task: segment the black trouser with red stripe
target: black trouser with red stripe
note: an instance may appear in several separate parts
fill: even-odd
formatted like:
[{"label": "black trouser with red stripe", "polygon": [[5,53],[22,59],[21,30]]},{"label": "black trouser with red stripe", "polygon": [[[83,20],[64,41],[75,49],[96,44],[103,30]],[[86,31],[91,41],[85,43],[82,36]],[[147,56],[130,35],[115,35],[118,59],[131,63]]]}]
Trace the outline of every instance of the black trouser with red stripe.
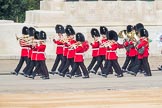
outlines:
[{"label": "black trouser with red stripe", "polygon": [[99,66],[102,72],[103,66],[102,62],[105,61],[105,55],[101,55],[97,57],[97,63],[93,69],[96,73],[97,72],[99,68]]},{"label": "black trouser with red stripe", "polygon": [[[66,61],[62,59],[64,59],[62,54],[57,54],[55,61],[51,70],[52,71],[56,71],[57,68],[60,61],[61,61],[61,62],[60,67],[63,67],[61,65],[63,65],[63,63],[61,63]],[[58,70],[60,70],[59,68]]]},{"label": "black trouser with red stripe", "polygon": [[31,61],[31,58],[28,58],[28,62],[26,66],[23,70],[24,73],[29,69]]},{"label": "black trouser with red stripe", "polygon": [[[67,71],[67,69],[68,71],[70,64],[73,69],[74,62],[74,58],[68,58],[65,65],[63,70],[60,72],[63,73],[65,75]],[[79,74],[81,73],[80,68],[77,69],[77,70],[78,75]]]},{"label": "black trouser with red stripe", "polygon": [[149,65],[148,58],[149,57],[145,57],[142,59],[137,59],[136,64],[133,68],[132,71],[136,73],[137,74],[138,73],[141,66],[142,66],[144,71],[145,71],[146,75],[151,76],[152,76],[151,70]]},{"label": "black trouser with red stripe", "polygon": [[35,66],[36,66],[37,61],[35,60],[31,60],[31,61],[27,70],[23,72],[25,73],[23,74],[30,75],[31,75]]},{"label": "black trouser with red stripe", "polygon": [[117,60],[106,60],[106,62],[102,71],[102,73],[108,75],[110,70],[111,70],[112,66],[113,67],[115,71],[118,75],[122,74],[122,72]]},{"label": "black trouser with red stripe", "polygon": [[25,60],[26,64],[28,64],[28,57],[26,56],[21,56],[21,57],[17,66],[15,70],[16,73],[20,73],[19,72]]},{"label": "black trouser with red stripe", "polygon": [[81,68],[84,75],[85,76],[89,76],[88,70],[86,68],[85,64],[82,62],[75,62],[72,69],[70,74],[73,76],[74,76],[76,71],[78,71],[79,65],[80,67]]},{"label": "black trouser with red stripe", "polygon": [[38,61],[37,62],[36,67],[34,71],[32,72],[35,73],[39,73],[39,72],[43,75],[41,76],[49,77],[49,75],[48,70],[46,65],[45,60],[40,60]]},{"label": "black trouser with red stripe", "polygon": [[[87,69],[88,69],[89,72],[93,67],[96,62],[97,62],[98,58],[98,55],[97,57],[93,57],[90,64],[89,65]],[[103,65],[100,65],[98,64],[102,71],[103,68]]]},{"label": "black trouser with red stripe", "polygon": [[[62,61],[58,69],[59,72],[62,72],[65,66],[67,59],[67,57],[66,56],[62,56]],[[69,71],[68,68],[67,71]]]},{"label": "black trouser with red stripe", "polygon": [[130,61],[131,61],[131,57],[127,55],[124,63],[122,67],[122,69],[127,69],[127,67]]}]

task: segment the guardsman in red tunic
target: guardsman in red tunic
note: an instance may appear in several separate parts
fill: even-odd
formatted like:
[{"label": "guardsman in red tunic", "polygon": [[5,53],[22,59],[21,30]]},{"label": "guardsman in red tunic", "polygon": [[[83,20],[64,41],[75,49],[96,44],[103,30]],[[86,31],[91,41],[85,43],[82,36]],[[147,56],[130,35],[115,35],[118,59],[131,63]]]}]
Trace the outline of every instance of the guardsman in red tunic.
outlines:
[{"label": "guardsman in red tunic", "polygon": [[123,74],[117,60],[118,58],[117,53],[116,55],[116,51],[118,47],[118,43],[116,42],[116,38],[118,37],[116,32],[112,30],[110,31],[106,34],[107,36],[108,41],[106,46],[107,48],[106,57],[106,61],[104,67],[102,71],[102,75],[103,77],[107,77],[107,75],[108,75],[111,68],[112,67],[113,67],[117,75],[117,77],[123,77]]},{"label": "guardsman in red tunic", "polygon": [[77,33],[76,35],[76,39],[77,43],[72,47],[75,49],[74,64],[74,65],[69,75],[68,73],[67,76],[68,77],[70,78],[75,75],[75,73],[79,67],[79,65],[82,70],[84,77],[82,78],[89,78],[89,75],[88,70],[87,70],[85,65],[84,64],[84,60],[83,55],[85,51],[85,48],[83,43],[85,40],[84,35],[81,33]]},{"label": "guardsman in red tunic", "polygon": [[134,40],[134,36],[132,35],[135,35],[131,32],[133,32],[133,26],[132,25],[128,25],[127,28],[127,35],[128,39],[124,39],[124,40],[123,44],[126,50],[126,58],[124,63],[122,67],[122,70],[123,72],[127,70],[130,71],[131,69],[134,65],[135,60],[136,58],[137,52],[134,45],[135,41]]},{"label": "guardsman in red tunic", "polygon": [[36,74],[36,72],[40,71],[42,76],[42,79],[49,79],[49,75],[47,67],[45,61],[46,60],[45,53],[46,46],[45,42],[46,38],[46,33],[44,31],[40,31],[40,38],[39,45],[38,43],[35,47],[37,50],[37,56],[36,54],[37,63],[36,67],[33,73],[33,80]]},{"label": "guardsman in red tunic", "polygon": [[100,34],[102,35],[102,39],[99,45],[99,49],[98,54],[97,63],[92,70],[89,71],[93,73],[96,74],[100,66],[103,67],[102,62],[105,61],[106,47],[104,47],[104,43],[107,41],[106,34],[108,31],[106,27],[105,26],[101,26],[100,29]]},{"label": "guardsman in red tunic", "polygon": [[24,73],[29,69],[31,61],[32,47],[32,46],[29,42],[31,42],[34,40],[34,35],[36,30],[32,27],[29,27],[29,41],[28,43],[29,43],[28,48],[29,48],[28,51],[28,63],[24,69],[23,70]]},{"label": "guardsman in red tunic", "polygon": [[26,45],[27,39],[29,37],[28,34],[28,27],[24,26],[22,29],[22,34],[23,36],[19,38],[19,43],[21,47],[21,57],[17,66],[15,70],[13,71],[15,72],[11,72],[11,74],[15,74],[18,75],[21,68],[25,60],[26,64],[28,63],[28,45]]},{"label": "guardsman in red tunic", "polygon": [[[74,43],[75,45],[76,41],[77,40],[74,40],[75,31],[74,30],[72,27],[67,27],[65,30],[65,31],[67,35],[68,37],[69,35],[69,39],[68,42],[65,43],[65,46],[68,47],[67,53],[66,57],[67,57],[66,63],[63,69],[60,74],[60,75],[64,77],[65,75],[68,71],[70,64],[72,68],[73,67],[74,61],[75,49],[72,47]],[[78,71],[80,71],[79,68]]]},{"label": "guardsman in red tunic", "polygon": [[59,36],[58,40],[55,40],[54,38],[53,42],[57,45],[56,50],[56,56],[57,54],[55,61],[51,70],[52,74],[58,74],[61,70],[62,66],[60,64],[60,68],[59,66],[58,70],[56,70],[60,61],[63,62],[64,62],[63,59],[64,59],[63,56],[63,52],[64,42],[62,41],[63,37],[63,35],[65,32],[64,27],[63,26],[58,24],[58,26],[57,24],[55,28],[57,35],[58,33],[58,38]]},{"label": "guardsman in red tunic", "polygon": [[137,44],[136,48],[138,52],[138,60],[136,64],[132,70],[134,73],[134,74],[131,72],[131,74],[136,75],[138,72],[141,65],[143,66],[143,69],[145,73],[144,75],[147,76],[152,76],[152,75],[149,64],[148,60],[149,52],[148,53],[149,47],[149,41],[148,37],[149,35],[147,30],[143,28],[141,28],[139,33],[140,35],[140,39],[138,43]]},{"label": "guardsman in red tunic", "polygon": [[32,50],[31,53],[31,61],[27,70],[25,71],[24,72],[24,76],[27,77],[32,78],[33,77],[32,74],[33,70],[37,63],[37,57],[36,59],[37,55],[37,49],[34,47],[37,45],[39,38],[40,40],[39,32],[37,31],[35,31],[34,35],[34,39],[31,43],[31,47],[32,45],[31,50]]},{"label": "guardsman in red tunic", "polygon": [[[91,70],[97,61],[97,59],[99,55],[99,48],[100,44],[99,39],[100,35],[98,30],[96,28],[92,28],[91,33],[92,38],[94,38],[94,43],[93,41],[90,45],[92,46],[92,57],[93,57],[87,69],[89,70],[87,71],[94,71],[92,70]],[[103,66],[101,64],[100,67],[102,71]]]}]

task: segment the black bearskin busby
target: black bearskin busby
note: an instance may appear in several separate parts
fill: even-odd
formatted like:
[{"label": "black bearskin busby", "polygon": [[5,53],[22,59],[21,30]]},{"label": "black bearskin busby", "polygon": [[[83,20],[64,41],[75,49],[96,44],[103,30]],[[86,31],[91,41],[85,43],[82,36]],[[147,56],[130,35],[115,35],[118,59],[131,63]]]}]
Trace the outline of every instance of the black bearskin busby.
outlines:
[{"label": "black bearskin busby", "polygon": [[56,32],[57,33],[61,33],[61,34],[65,33],[65,30],[63,26],[58,24],[57,24],[55,28]]},{"label": "black bearskin busby", "polygon": [[75,32],[72,26],[71,25],[67,25],[65,31],[67,35],[67,36],[74,35],[75,35]]},{"label": "black bearskin busby", "polygon": [[137,32],[141,31],[139,30],[144,28],[144,25],[141,23],[139,23],[135,25],[135,29]]},{"label": "black bearskin busby", "polygon": [[66,25],[66,28],[74,28],[70,25]]},{"label": "black bearskin busby", "polygon": [[108,40],[113,40],[117,41],[118,40],[118,36],[116,32],[114,30],[110,30],[110,31],[106,33],[106,36]]},{"label": "black bearskin busby", "polygon": [[44,31],[40,31],[40,39],[42,40],[46,40],[47,36],[46,38],[46,33]]},{"label": "black bearskin busby", "polygon": [[35,31],[34,35],[34,39],[38,40],[39,38],[40,40],[40,35],[39,31]]},{"label": "black bearskin busby", "polygon": [[35,28],[31,27],[29,27],[29,36],[34,36],[35,32],[36,32]]},{"label": "black bearskin busby", "polygon": [[127,33],[131,32],[134,28],[132,25],[128,25],[127,28]]},{"label": "black bearskin busby", "polygon": [[81,33],[77,33],[76,36],[76,41],[84,42],[85,40],[85,38],[83,34]]},{"label": "black bearskin busby", "polygon": [[149,35],[147,30],[143,28],[144,29],[140,29],[140,36],[143,37],[148,37]]},{"label": "black bearskin busby", "polygon": [[100,26],[100,34],[102,35],[106,35],[106,32],[108,32],[108,29],[104,26]]},{"label": "black bearskin busby", "polygon": [[22,34],[24,35],[28,35],[29,33],[28,27],[24,26],[22,29]]},{"label": "black bearskin busby", "polygon": [[100,37],[99,31],[95,28],[92,28],[91,31],[91,35],[93,38],[96,37]]}]

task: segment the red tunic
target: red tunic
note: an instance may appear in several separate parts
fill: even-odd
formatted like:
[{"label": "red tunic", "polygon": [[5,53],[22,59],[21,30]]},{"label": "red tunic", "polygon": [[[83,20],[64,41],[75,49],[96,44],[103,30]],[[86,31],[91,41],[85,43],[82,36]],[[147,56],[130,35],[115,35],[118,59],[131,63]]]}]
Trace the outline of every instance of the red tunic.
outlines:
[{"label": "red tunic", "polygon": [[106,53],[106,48],[101,45],[107,41],[108,40],[103,38],[101,41],[99,48],[99,55],[105,55]]},{"label": "red tunic", "polygon": [[149,45],[148,38],[142,37],[140,39],[140,43],[138,44],[136,48],[139,49],[143,47],[144,47],[144,53],[143,54],[139,54],[139,51],[138,54],[138,59],[143,59],[143,57],[148,57],[149,55],[149,51],[148,53],[149,47]]},{"label": "red tunic", "polygon": [[19,43],[22,49],[21,50],[21,56],[23,57],[27,57],[28,55],[28,48],[29,50],[28,46],[24,45],[27,43],[23,40],[20,40]]},{"label": "red tunic", "polygon": [[92,55],[93,57],[97,57],[99,54],[99,44],[100,46],[99,41],[98,41],[96,42],[95,42],[91,44],[92,48]]},{"label": "red tunic", "polygon": [[80,45],[76,47],[75,51],[74,62],[83,62],[84,60],[83,56],[84,52],[84,49],[82,45]]},{"label": "red tunic", "polygon": [[41,45],[38,46],[37,44],[36,48],[38,52],[37,53],[37,60],[39,61],[47,59],[45,57],[45,53],[46,45],[45,44],[41,44]]},{"label": "red tunic", "polygon": [[37,60],[36,55],[37,57],[37,50],[34,46],[34,48],[32,48],[31,60]]},{"label": "red tunic", "polygon": [[59,40],[55,41],[57,40],[53,40],[55,44],[57,44],[56,50],[56,54],[63,54],[63,49],[64,45],[63,42],[62,42]]},{"label": "red tunic", "polygon": [[[132,47],[131,49],[130,47],[129,56],[132,57],[133,57],[137,55],[137,49],[136,51],[135,47]],[[133,41],[129,41],[129,45],[133,45],[134,46],[134,45]]]},{"label": "red tunic", "polygon": [[70,48],[71,45],[76,43],[76,40],[70,40],[68,46],[69,47],[67,53],[67,58],[74,58],[75,54],[75,49],[74,48]]},{"label": "red tunic", "polygon": [[[124,42],[124,47],[128,47],[129,46],[129,42],[127,41]],[[126,51],[126,55],[128,56],[129,55],[129,51]]]},{"label": "red tunic", "polygon": [[32,52],[32,46],[29,46],[28,53],[28,58],[31,58]]},{"label": "red tunic", "polygon": [[118,58],[116,54],[116,51],[118,47],[118,44],[116,42],[112,42],[114,43],[111,43],[111,47],[108,47],[107,50],[106,55],[106,59],[111,60],[116,60]]}]

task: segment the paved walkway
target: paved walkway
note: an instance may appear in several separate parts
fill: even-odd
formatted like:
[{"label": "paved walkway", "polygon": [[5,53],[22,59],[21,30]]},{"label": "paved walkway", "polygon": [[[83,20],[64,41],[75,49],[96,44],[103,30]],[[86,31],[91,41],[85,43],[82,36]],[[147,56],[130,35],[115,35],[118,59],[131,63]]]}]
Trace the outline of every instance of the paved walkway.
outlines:
[{"label": "paved walkway", "polygon": [[[37,76],[35,80],[27,78],[21,75],[16,76],[14,75],[9,75],[10,71],[14,69],[18,62],[18,60],[0,60],[0,108],[134,108],[138,107],[149,108],[162,108],[162,71],[152,71],[153,77],[144,77],[143,74],[138,74],[136,77],[126,74],[122,78],[118,78],[113,75],[109,75],[107,79],[97,75],[91,74],[89,79],[75,78],[75,77],[71,79],[67,78],[63,78],[57,75],[50,75],[50,80],[43,80]],[[161,57],[153,57],[149,58],[151,69],[155,70],[162,60]],[[47,65],[50,70],[53,64],[53,60],[47,60]],[[123,65],[124,58],[119,58],[119,63]],[[90,61],[89,59],[84,62],[87,66]]]},{"label": "paved walkway", "polygon": [[[144,77],[143,74],[138,74],[136,77],[129,75],[125,73],[123,78],[117,78],[117,77],[113,75],[109,75],[108,78],[104,78],[100,76],[92,74],[90,74],[90,78],[89,79],[75,78],[70,79],[66,77],[64,78],[57,75],[50,75],[50,79],[48,80],[42,80],[41,78],[37,77],[33,80],[25,77],[21,75],[16,76],[14,75],[1,75],[4,73],[6,74],[13,70],[17,64],[18,60],[0,60],[0,67],[1,65],[0,72],[0,93],[7,92],[7,93],[11,93],[18,92],[18,93],[23,92],[44,92],[63,91],[69,91],[88,90],[125,90],[130,89],[157,88],[161,88],[162,86],[162,72],[160,71],[152,71],[153,76],[151,77]],[[150,60],[150,64],[152,69],[155,70],[158,65],[162,61],[160,57],[152,57],[148,60]],[[48,68],[52,67],[53,63],[53,60],[47,60],[47,64]],[[124,59],[124,58],[119,58],[119,61],[121,65]],[[91,61],[89,60],[84,61],[87,65]]]}]

